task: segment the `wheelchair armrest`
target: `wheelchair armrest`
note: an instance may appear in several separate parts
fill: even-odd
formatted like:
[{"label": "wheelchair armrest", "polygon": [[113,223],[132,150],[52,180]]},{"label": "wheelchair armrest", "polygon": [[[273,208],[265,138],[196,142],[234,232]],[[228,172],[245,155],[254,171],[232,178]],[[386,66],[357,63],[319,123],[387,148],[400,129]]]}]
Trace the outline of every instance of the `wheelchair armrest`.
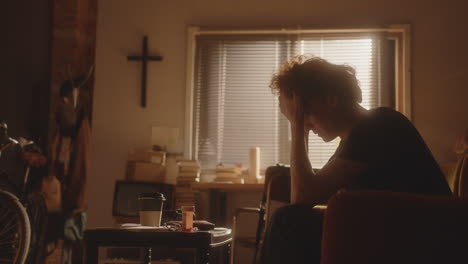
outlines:
[{"label": "wheelchair armrest", "polygon": [[327,208],[327,205],[316,205],[312,207],[313,210],[317,210],[320,211],[325,212]]},{"label": "wheelchair armrest", "polygon": [[242,213],[259,213],[261,212],[261,208],[245,207],[241,208],[236,209],[235,213],[235,217],[239,216]]}]

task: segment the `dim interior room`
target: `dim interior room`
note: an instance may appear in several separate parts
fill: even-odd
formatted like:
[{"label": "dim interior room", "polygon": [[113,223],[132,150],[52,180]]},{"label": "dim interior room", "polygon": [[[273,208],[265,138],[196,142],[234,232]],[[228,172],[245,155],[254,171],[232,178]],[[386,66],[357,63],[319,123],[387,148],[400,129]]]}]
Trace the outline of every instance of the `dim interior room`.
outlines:
[{"label": "dim interior room", "polygon": [[[151,126],[177,127],[183,142],[187,127],[187,72],[189,36],[187,32],[190,26],[224,29],[237,29],[377,28],[395,24],[406,24],[411,26],[411,66],[411,119],[426,141],[439,163],[454,160],[453,143],[457,135],[465,129],[468,123],[466,106],[468,74],[466,65],[468,37],[463,33],[467,18],[463,13],[467,6],[464,1],[434,2],[430,4],[426,1],[367,1],[363,0],[347,1],[196,1],[140,1],[136,2],[99,0],[96,53],[96,72],[93,123],[92,167],[88,190],[89,208],[89,228],[112,224],[111,211],[114,181],[124,177],[127,152],[131,149],[146,149],[150,144]],[[149,36],[149,48],[154,53],[165,57],[162,61],[150,63],[148,67],[148,106],[142,109],[138,104],[140,95],[139,86],[140,70],[138,66],[125,60],[125,56],[139,50],[143,34]],[[233,212],[238,206],[257,206],[260,196],[239,193],[230,196],[227,212]],[[176,183],[177,169],[168,169],[167,182]],[[265,89],[268,90],[268,83],[264,83]]]},{"label": "dim interior room", "polygon": [[[313,1],[297,0],[197,0],[137,0],[43,0],[10,3],[12,12],[5,17],[16,29],[8,29],[7,46],[4,50],[5,82],[1,98],[10,98],[0,105],[0,123],[6,120],[10,137],[25,136],[38,142],[49,162],[75,160],[88,169],[83,179],[71,177],[69,182],[58,177],[63,202],[70,199],[84,207],[79,210],[86,213],[78,226],[91,230],[114,226],[117,220],[125,222],[136,219],[117,218],[118,188],[132,181],[154,181],[140,190],[152,191],[152,183],[165,183],[171,191],[171,201],[164,201],[174,209],[194,205],[201,229],[213,223],[239,236],[256,233],[259,217],[244,212],[257,210],[266,193],[264,185],[266,169],[277,164],[289,164],[291,133],[288,121],[281,113],[276,95],[270,89],[270,79],[283,62],[297,55],[317,55],[338,64],[346,63],[354,67],[363,92],[363,107],[389,106],[404,114],[418,130],[436,160],[445,172],[452,173],[460,157],[460,145],[465,158],[467,142],[460,143],[460,136],[468,134],[468,37],[466,33],[468,2],[464,0],[440,1],[414,0],[317,0]],[[73,136],[88,142],[75,150],[53,134],[61,129],[56,120],[66,120],[68,115],[61,113],[67,104],[75,109],[85,109],[74,121],[87,115],[86,121]],[[309,157],[314,168],[320,169],[335,151],[340,141],[325,144],[309,137]],[[230,263],[248,263],[256,252],[234,239],[230,252]],[[86,99],[76,99],[76,86],[91,87],[78,95]],[[88,237],[102,242],[100,231]],[[73,251],[71,245],[64,242],[60,247]],[[82,162],[79,158],[82,152],[90,153]],[[81,165],[60,168],[74,170]],[[74,185],[78,186],[78,193],[71,193]],[[160,199],[151,195],[141,199]],[[226,263],[218,259],[211,263]],[[89,247],[87,252],[98,254]],[[0,177],[4,170],[0,165]]]},{"label": "dim interior room", "polygon": [[[96,74],[93,110],[92,164],[88,190],[90,227],[102,226],[112,222],[111,211],[114,181],[124,177],[127,152],[131,149],[146,149],[151,143],[151,127],[158,126],[178,128],[181,136],[189,128],[185,127],[186,101],[187,27],[198,26],[231,29],[261,28],[373,28],[396,24],[411,24],[411,96],[412,120],[428,144],[433,154],[440,163],[455,159],[452,149],[455,137],[466,128],[467,121],[466,108],[468,68],[464,59],[468,57],[465,48],[468,38],[463,32],[467,17],[463,13],[466,6],[465,1],[437,2],[429,4],[425,1],[366,1],[360,0],[343,2],[337,1],[195,1],[140,1],[130,4],[126,1],[109,1],[101,0],[98,4],[98,13],[96,55]],[[149,35],[149,50],[165,57],[163,61],[150,63],[148,67],[148,104],[146,108],[139,107],[140,68],[134,63],[129,63],[125,57],[140,50],[142,35]],[[176,183],[176,173],[169,170],[168,182]]]}]

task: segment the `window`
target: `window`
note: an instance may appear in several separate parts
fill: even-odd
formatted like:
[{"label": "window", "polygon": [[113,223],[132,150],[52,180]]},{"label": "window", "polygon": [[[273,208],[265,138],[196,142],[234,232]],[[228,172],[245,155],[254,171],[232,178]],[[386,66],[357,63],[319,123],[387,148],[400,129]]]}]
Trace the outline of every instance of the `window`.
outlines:
[{"label": "window", "polygon": [[[188,95],[187,99],[192,107],[187,111],[188,125],[186,136],[188,143],[186,150],[192,157],[211,167],[220,162],[248,164],[248,151],[250,147],[261,147],[261,168],[278,163],[289,163],[289,150],[290,140],[289,123],[280,113],[276,96],[272,94],[269,87],[271,76],[285,60],[297,55],[316,55],[338,64],[346,63],[354,67],[361,87],[363,98],[362,106],[369,109],[378,106],[394,107],[401,111],[409,101],[408,86],[404,79],[410,76],[405,75],[407,63],[402,60],[406,54],[399,54],[407,50],[401,41],[408,30],[407,26],[394,29],[355,30],[249,31],[202,31],[191,28],[189,36],[193,45],[189,45],[188,82]],[[321,168],[335,151],[340,139],[325,144],[319,137],[311,134],[309,140],[309,157],[313,167]]]}]

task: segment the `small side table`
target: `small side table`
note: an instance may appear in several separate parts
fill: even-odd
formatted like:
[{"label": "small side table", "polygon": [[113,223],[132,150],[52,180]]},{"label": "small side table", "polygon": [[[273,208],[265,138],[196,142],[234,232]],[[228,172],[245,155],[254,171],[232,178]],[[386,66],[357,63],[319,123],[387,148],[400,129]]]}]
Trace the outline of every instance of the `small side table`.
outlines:
[{"label": "small side table", "polygon": [[[232,238],[231,229],[223,228],[216,228],[210,231],[179,232],[175,231],[165,231],[149,229],[130,229],[108,228],[100,228],[94,229],[86,230],[84,239],[85,243],[85,254],[83,263],[88,264],[98,264],[98,257],[99,247],[142,247],[150,249],[152,247],[181,248],[192,248],[196,250],[196,257],[195,264],[217,263],[222,264],[228,264],[230,259],[230,249]],[[151,261],[151,254],[149,257],[146,261]]]},{"label": "small side table", "polygon": [[209,217],[210,221],[219,226],[226,226],[228,223],[226,212],[227,202],[227,197],[228,193],[259,193],[259,198],[258,202],[260,202],[262,194],[264,190],[264,184],[242,184],[220,183],[192,183],[191,186],[194,190],[203,191],[208,191],[209,195],[210,207]]}]

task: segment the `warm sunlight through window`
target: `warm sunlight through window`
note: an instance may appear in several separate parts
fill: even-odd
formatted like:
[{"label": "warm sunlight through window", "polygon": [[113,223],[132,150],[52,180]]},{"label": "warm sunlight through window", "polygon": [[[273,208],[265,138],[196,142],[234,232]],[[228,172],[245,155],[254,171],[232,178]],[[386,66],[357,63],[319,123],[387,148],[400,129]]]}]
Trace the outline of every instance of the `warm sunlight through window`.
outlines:
[{"label": "warm sunlight through window", "polygon": [[[332,32],[321,32],[281,34],[283,32],[274,32],[270,34],[248,34],[244,32],[237,34],[216,34],[196,35],[194,43],[195,58],[193,62],[193,101],[191,142],[193,157],[202,160],[212,159],[212,165],[220,162],[248,164],[248,151],[250,147],[256,146],[261,148],[261,168],[279,163],[289,163],[290,143],[289,123],[280,113],[276,96],[272,94],[269,85],[273,73],[277,71],[283,62],[296,55],[315,55],[337,64],[347,64],[355,68],[362,92],[363,101],[362,106],[369,109],[379,106],[395,107],[395,73],[397,42],[384,32],[353,32],[336,30]],[[311,133],[309,140],[309,157],[313,167],[320,168],[330,159],[340,140],[326,143]]]}]

